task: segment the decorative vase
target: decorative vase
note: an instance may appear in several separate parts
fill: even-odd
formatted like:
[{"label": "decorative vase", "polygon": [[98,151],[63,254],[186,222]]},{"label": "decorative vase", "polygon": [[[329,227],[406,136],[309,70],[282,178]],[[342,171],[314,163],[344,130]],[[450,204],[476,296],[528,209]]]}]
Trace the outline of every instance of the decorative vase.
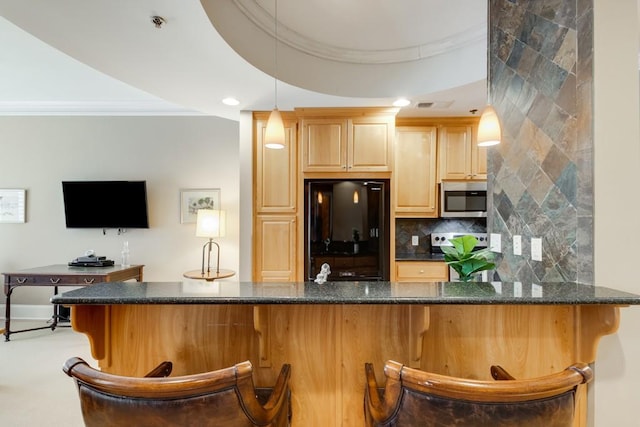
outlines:
[{"label": "decorative vase", "polygon": [[480,273],[476,273],[466,277],[459,277],[452,281],[461,282],[482,282],[482,274]]}]

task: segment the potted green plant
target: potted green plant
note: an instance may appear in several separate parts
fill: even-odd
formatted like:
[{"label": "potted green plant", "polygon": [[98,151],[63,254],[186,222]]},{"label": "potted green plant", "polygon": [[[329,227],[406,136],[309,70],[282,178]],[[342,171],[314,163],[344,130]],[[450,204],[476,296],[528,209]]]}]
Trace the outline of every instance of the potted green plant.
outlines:
[{"label": "potted green plant", "polygon": [[475,275],[481,271],[493,269],[496,265],[492,262],[493,254],[488,247],[475,251],[473,250],[479,241],[473,236],[465,235],[460,237],[449,239],[453,246],[441,246],[444,256],[445,262],[459,274],[459,280],[465,282],[473,280]]}]

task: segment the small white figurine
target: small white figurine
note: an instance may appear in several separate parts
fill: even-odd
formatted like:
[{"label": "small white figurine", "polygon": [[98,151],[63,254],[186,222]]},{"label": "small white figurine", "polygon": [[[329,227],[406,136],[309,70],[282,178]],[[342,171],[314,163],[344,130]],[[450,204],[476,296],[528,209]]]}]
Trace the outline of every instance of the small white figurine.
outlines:
[{"label": "small white figurine", "polygon": [[319,284],[324,284],[327,280],[327,276],[332,273],[331,272],[330,267],[328,263],[323,263],[321,267],[321,271],[317,275],[316,279],[314,281]]}]

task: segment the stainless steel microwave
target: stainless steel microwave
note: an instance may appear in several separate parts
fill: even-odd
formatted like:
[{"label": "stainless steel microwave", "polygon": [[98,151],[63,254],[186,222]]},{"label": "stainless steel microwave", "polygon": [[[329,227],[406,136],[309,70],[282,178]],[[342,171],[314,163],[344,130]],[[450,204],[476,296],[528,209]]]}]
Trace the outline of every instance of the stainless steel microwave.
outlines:
[{"label": "stainless steel microwave", "polygon": [[486,181],[443,181],[441,185],[440,217],[460,218],[469,217],[487,217],[487,185]]}]

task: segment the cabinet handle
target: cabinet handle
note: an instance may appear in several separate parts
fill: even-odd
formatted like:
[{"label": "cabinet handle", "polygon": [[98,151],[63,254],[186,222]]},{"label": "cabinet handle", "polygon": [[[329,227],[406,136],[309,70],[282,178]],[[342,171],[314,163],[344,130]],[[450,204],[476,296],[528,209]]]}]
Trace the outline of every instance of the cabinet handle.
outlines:
[{"label": "cabinet handle", "polygon": [[422,274],[424,273],[424,270],[420,270],[419,273]]},{"label": "cabinet handle", "polygon": [[20,284],[24,284],[27,280],[27,278],[25,277],[23,278],[17,278],[17,283]]},{"label": "cabinet handle", "polygon": [[84,280],[85,285],[86,284],[90,284],[94,283],[95,279],[96,278],[87,279],[86,277]]},{"label": "cabinet handle", "polygon": [[57,284],[59,283],[61,279],[60,278],[54,279],[55,278],[51,278],[49,279],[51,284]]}]

